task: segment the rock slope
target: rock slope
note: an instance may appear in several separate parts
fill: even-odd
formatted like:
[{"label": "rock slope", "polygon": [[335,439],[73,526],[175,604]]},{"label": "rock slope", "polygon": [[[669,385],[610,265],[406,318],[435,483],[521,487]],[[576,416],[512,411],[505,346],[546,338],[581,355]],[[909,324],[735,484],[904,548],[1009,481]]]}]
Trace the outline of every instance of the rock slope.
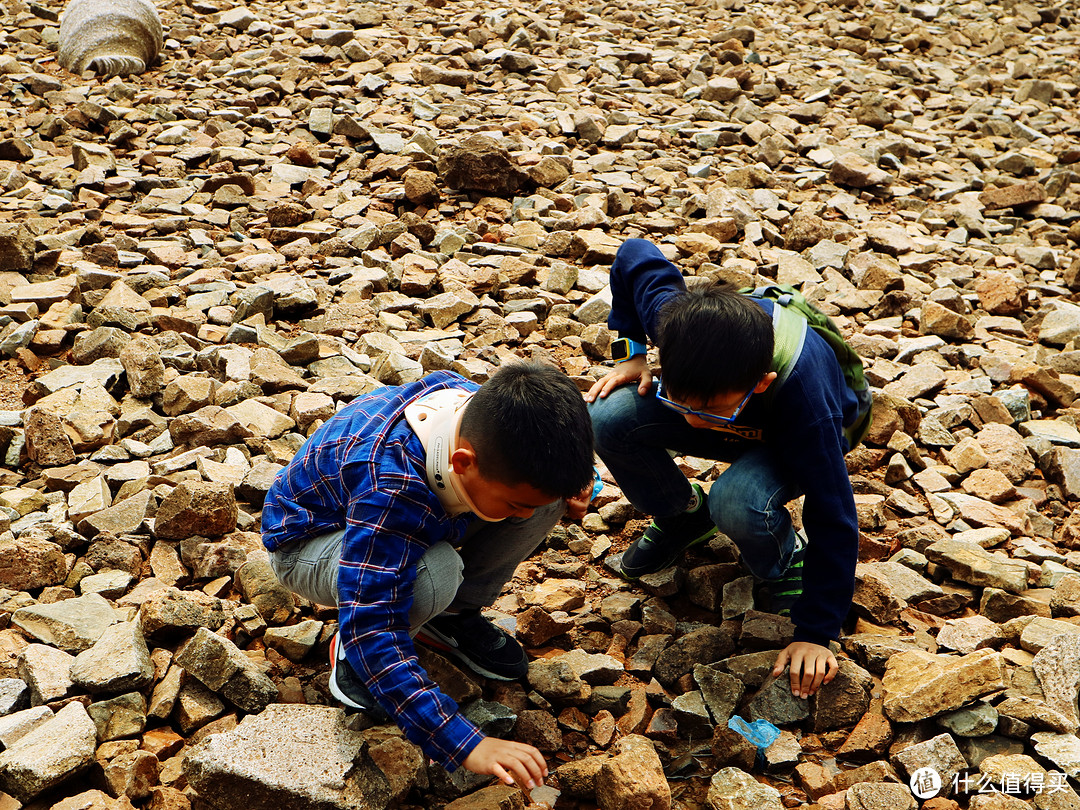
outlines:
[{"label": "rock slope", "polygon": [[[206,0],[160,4],[165,36],[160,67],[126,79],[75,78],[56,64],[60,2],[5,0],[0,45],[0,774],[3,808],[541,808],[949,808],[1078,807],[1080,642],[1080,491],[1078,254],[1076,21],[1069,5],[723,0],[496,6],[464,0],[252,3]],[[484,729],[535,744],[550,757],[553,785],[532,795],[433,767],[392,728],[345,716],[328,696],[326,654],[337,613],[296,600],[274,580],[258,538],[260,503],[273,477],[317,426],[358,394],[448,368],[478,381],[519,356],[556,364],[585,388],[609,367],[607,266],[624,238],[653,238],[689,277],[795,284],[832,316],[866,360],[877,408],[869,439],[848,457],[862,532],[856,596],[840,645],[840,676],[808,702],[768,675],[791,624],[755,608],[753,584],[725,537],[634,586],[615,576],[615,557],[645,524],[610,480],[581,525],[560,526],[493,609],[533,655],[527,684],[480,683],[421,649],[428,670]],[[727,724],[732,716],[775,723],[781,735],[762,753]],[[683,470],[707,486],[723,466],[686,457]]]}]

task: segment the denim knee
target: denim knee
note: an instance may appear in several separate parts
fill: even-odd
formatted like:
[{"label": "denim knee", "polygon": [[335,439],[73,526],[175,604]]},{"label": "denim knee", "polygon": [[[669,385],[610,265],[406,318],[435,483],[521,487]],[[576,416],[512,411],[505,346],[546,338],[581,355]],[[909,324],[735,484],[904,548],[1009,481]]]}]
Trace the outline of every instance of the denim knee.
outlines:
[{"label": "denim knee", "polygon": [[615,389],[603,398],[597,398],[588,405],[588,412],[592,423],[595,443],[598,451],[605,449],[613,449],[625,446],[628,440],[628,434],[635,424],[635,403],[633,398],[639,396],[635,385],[626,385]]},{"label": "denim knee", "polygon": [[746,493],[739,487],[724,487],[723,474],[711,486],[708,497],[708,505],[711,517],[720,531],[738,544],[741,540],[758,534],[766,530],[766,514],[753,499],[744,497]]}]

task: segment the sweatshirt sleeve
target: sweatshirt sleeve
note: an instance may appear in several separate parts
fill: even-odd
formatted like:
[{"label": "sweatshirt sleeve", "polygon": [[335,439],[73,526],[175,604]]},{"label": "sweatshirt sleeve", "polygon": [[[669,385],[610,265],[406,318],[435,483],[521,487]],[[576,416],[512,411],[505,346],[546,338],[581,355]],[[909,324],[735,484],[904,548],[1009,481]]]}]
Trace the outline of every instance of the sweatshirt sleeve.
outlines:
[{"label": "sweatshirt sleeve", "polygon": [[838,378],[841,372],[830,358],[801,358],[798,365],[811,364],[789,378],[777,395],[777,412],[783,414],[775,426],[774,445],[783,450],[778,455],[804,494],[803,523],[808,542],[803,567],[803,593],[791,613],[796,627],[794,639],[824,645],[838,638],[852,601],[859,544],[858,521],[851,484],[844,459],[847,446],[842,427],[843,418],[840,398],[844,383],[831,378],[833,370]]},{"label": "sweatshirt sleeve", "polygon": [[622,336],[642,342],[656,339],[658,315],[664,304],[673,296],[685,290],[685,284],[680,270],[667,259],[652,242],[642,239],[629,239],[621,245],[610,271],[610,283],[612,295],[612,305],[608,320],[608,327]]}]

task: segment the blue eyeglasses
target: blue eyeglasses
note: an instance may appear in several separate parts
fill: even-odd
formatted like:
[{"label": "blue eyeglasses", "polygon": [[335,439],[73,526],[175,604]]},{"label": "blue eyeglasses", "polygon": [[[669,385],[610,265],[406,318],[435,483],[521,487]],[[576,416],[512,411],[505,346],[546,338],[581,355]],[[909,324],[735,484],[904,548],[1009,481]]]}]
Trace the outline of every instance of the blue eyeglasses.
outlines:
[{"label": "blue eyeglasses", "polygon": [[755,391],[758,385],[753,386],[745,395],[730,415],[724,416],[699,410],[695,410],[666,398],[663,394],[663,385],[661,380],[657,385],[656,398],[666,406],[684,415],[692,415],[712,424],[725,425],[733,424]]}]

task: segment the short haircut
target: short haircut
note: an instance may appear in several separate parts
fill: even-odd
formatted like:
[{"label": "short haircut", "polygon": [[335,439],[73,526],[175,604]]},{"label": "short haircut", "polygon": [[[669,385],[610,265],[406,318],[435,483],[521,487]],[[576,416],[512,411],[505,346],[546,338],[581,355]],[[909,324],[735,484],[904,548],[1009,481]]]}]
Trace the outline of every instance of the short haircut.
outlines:
[{"label": "short haircut", "polygon": [[665,303],[659,314],[657,342],[663,387],[667,395],[681,399],[706,401],[715,395],[749,391],[771,368],[774,345],[773,321],[762,307],[752,299],[739,293],[733,285],[713,283],[694,287],[678,294]]},{"label": "short haircut", "polygon": [[535,363],[514,362],[501,366],[468,402],[461,422],[461,434],[475,449],[479,472],[485,477],[509,485],[528,484],[544,494],[567,498],[580,494],[593,478],[593,433],[586,405],[580,391],[568,377],[556,368]]}]

